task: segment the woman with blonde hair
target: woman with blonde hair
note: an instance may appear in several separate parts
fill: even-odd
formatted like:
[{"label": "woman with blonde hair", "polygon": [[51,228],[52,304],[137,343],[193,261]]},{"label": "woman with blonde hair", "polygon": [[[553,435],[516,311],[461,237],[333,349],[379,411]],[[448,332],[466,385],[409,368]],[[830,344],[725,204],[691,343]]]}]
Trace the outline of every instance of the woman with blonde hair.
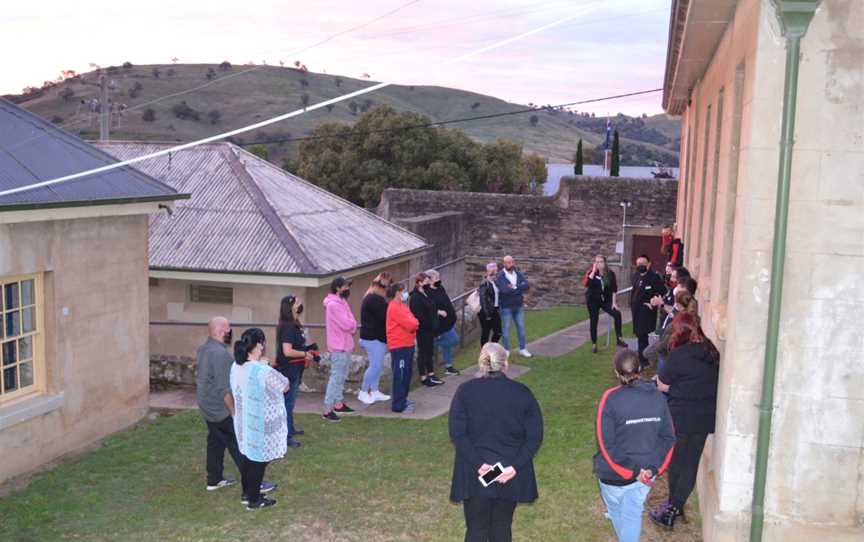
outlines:
[{"label": "woman with blonde hair", "polygon": [[[451,403],[449,419],[449,432],[455,448],[455,456],[450,501],[463,503],[466,523],[466,542],[510,542],[513,517],[517,504],[534,502],[538,497],[533,458],[543,441],[543,419],[539,405],[528,387],[507,377],[508,353],[501,344],[488,342],[482,347],[478,363],[478,377],[460,385]],[[482,484],[479,478],[495,468],[500,462],[501,474],[487,485]]]},{"label": "woman with blonde hair", "polygon": [[368,366],[364,374],[358,398],[363,403],[368,405],[378,401],[388,401],[391,397],[380,392],[379,383],[384,359],[387,352],[387,340],[386,327],[388,303],[385,297],[392,278],[389,273],[383,272],[375,277],[362,300],[361,309],[360,344],[367,353]]}]

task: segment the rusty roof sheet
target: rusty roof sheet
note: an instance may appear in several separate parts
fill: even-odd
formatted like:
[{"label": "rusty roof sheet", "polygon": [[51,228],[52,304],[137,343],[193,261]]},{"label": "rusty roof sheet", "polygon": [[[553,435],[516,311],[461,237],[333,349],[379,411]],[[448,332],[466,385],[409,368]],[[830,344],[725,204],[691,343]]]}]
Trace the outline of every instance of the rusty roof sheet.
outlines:
[{"label": "rusty roof sheet", "polygon": [[[151,268],[236,273],[328,275],[422,251],[428,246],[423,239],[264,160],[230,143],[215,143],[200,146],[136,164],[139,169],[182,192],[191,193],[191,199],[176,203],[173,217],[164,214],[150,218],[150,264]],[[96,145],[119,159],[135,157],[166,148],[164,144],[137,142],[109,142]]]}]

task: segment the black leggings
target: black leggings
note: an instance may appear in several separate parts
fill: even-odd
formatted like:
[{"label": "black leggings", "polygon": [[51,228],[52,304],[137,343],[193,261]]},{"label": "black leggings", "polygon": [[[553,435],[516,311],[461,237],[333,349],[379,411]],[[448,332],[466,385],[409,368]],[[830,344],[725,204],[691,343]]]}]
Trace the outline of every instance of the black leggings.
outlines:
[{"label": "black leggings", "polygon": [[260,491],[260,486],[263,480],[267,462],[258,462],[250,460],[244,456],[243,470],[241,472],[241,482],[243,493],[249,500],[250,504],[258,502],[262,497]]},{"label": "black leggings", "polygon": [[466,529],[465,542],[512,542],[512,522],[517,502],[496,498],[492,499],[483,497],[473,497],[464,501],[464,511],[466,523]]},{"label": "black leggings", "polygon": [[417,349],[417,361],[418,373],[421,379],[434,372],[433,356],[434,354],[434,342],[435,336],[434,332],[423,330],[419,330],[416,335]]},{"label": "black leggings", "polygon": [[496,310],[488,320],[487,315],[485,311],[481,310],[478,315],[481,327],[481,347],[491,340],[491,342],[498,342],[502,335],[502,326],[500,312]]},{"label": "black leggings", "polygon": [[669,499],[672,505],[681,510],[695,487],[699,464],[708,434],[688,433],[675,435],[677,440],[670,464],[668,481],[669,489]]},{"label": "black leggings", "polygon": [[600,311],[604,311],[614,319],[614,326],[616,338],[620,339],[622,335],[622,316],[619,310],[612,308],[611,303],[602,304],[598,301],[587,300],[587,305],[590,321],[590,335],[592,343],[596,344],[597,340],[597,333]]}]

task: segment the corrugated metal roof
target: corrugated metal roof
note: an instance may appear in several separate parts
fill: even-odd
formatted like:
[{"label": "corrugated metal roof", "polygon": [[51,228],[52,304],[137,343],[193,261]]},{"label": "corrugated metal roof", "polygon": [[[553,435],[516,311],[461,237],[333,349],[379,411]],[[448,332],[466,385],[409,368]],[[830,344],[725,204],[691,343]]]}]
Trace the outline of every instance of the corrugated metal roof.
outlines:
[{"label": "corrugated metal roof", "polygon": [[[5,100],[0,99],[0,191],[21,187],[113,163],[117,160],[86,142],[60,129],[43,119]],[[21,192],[0,197],[0,208],[16,209],[23,206],[46,207],[79,203],[83,205],[120,200],[174,200],[180,195],[170,187],[129,166],[59,184]]]},{"label": "corrugated metal roof", "polygon": [[[151,218],[150,239],[150,264],[153,268],[221,272],[320,275],[328,275],[416,252],[428,247],[423,239],[365,210],[279,168],[229,143],[217,143],[200,146],[136,164],[141,170],[175,188],[192,194],[191,200],[176,203],[174,216],[159,215]],[[145,155],[167,147],[161,144],[137,142],[111,142],[96,144],[119,159]]]}]

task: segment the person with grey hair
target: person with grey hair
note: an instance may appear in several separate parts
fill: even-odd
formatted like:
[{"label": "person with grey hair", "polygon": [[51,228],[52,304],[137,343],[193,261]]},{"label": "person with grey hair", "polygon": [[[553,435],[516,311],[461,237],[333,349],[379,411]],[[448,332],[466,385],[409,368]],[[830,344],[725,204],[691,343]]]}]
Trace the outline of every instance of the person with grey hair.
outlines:
[{"label": "person with grey hair", "polygon": [[[512,521],[517,504],[534,502],[538,497],[537,483],[532,460],[543,440],[543,418],[538,402],[528,387],[507,377],[508,353],[499,343],[488,343],[480,350],[478,377],[461,384],[452,400],[449,418],[449,432],[455,448],[455,455],[450,500],[463,503],[466,525],[465,541],[508,542],[512,540]],[[481,484],[479,478],[494,468],[499,463],[503,467],[500,475],[488,485]]]},{"label": "person with grey hair", "polygon": [[481,326],[481,347],[490,341],[490,333],[491,335],[491,342],[496,343],[501,339],[502,331],[500,309],[500,292],[495,281],[498,273],[498,268],[497,263],[491,262],[486,265],[486,273],[478,289],[481,310],[478,314],[478,318]]},{"label": "person with grey hair", "polygon": [[445,368],[444,376],[459,375],[459,371],[453,367],[454,349],[459,343],[459,337],[455,329],[457,318],[455,309],[449,296],[440,279],[440,273],[433,268],[425,272],[430,278],[430,296],[435,302],[439,320],[439,327],[433,344],[441,350]]}]

